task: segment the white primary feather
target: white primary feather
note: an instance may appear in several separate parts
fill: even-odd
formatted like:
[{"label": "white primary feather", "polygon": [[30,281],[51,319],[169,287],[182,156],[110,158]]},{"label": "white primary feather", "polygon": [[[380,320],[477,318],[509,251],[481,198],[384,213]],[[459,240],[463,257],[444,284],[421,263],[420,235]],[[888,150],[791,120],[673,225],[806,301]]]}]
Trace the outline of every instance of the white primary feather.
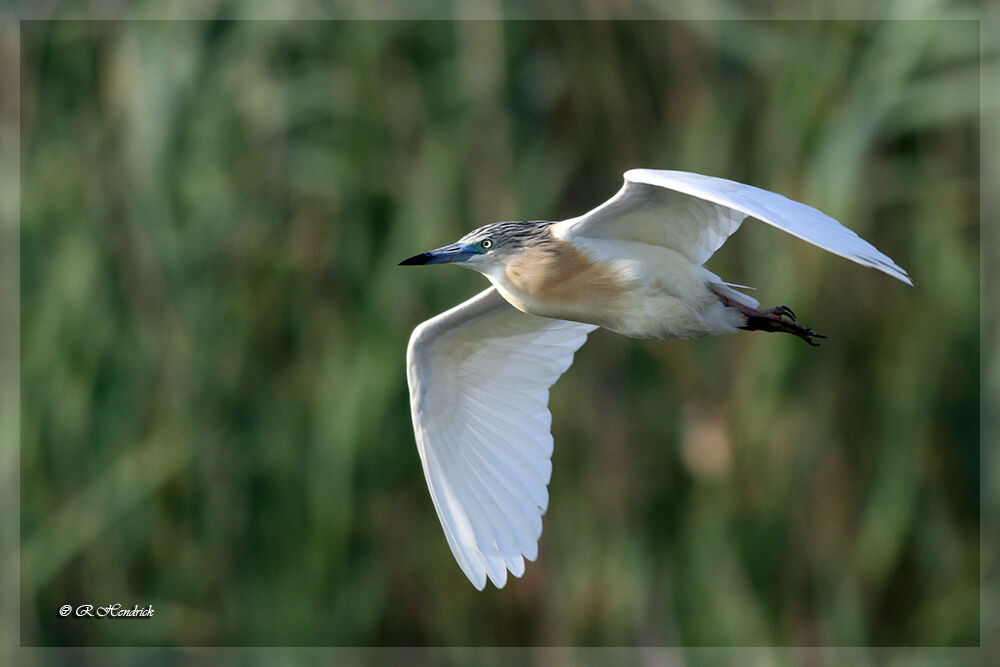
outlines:
[{"label": "white primary feather", "polygon": [[556,224],[553,230],[556,236],[570,241],[577,236],[635,241],[673,248],[698,265],[702,264],[735,232],[746,217],[753,217],[828,251],[863,265],[877,269],[912,286],[906,272],[888,257],[833,218],[811,207],[772,192],[725,179],[680,171],[633,169],[624,173],[625,183],[614,197],[586,214]]},{"label": "white primary feather", "polygon": [[551,417],[548,408],[549,387],[570,367],[574,354],[596,326],[523,314],[511,306],[493,287],[420,325],[412,333],[407,352],[407,373],[416,441],[431,496],[449,544],[463,572],[478,589],[484,589],[487,577],[499,588],[506,583],[508,569],[517,577],[524,573],[524,559],[535,560],[538,542],[541,532],[541,516],[547,508],[553,441],[550,431]]}]

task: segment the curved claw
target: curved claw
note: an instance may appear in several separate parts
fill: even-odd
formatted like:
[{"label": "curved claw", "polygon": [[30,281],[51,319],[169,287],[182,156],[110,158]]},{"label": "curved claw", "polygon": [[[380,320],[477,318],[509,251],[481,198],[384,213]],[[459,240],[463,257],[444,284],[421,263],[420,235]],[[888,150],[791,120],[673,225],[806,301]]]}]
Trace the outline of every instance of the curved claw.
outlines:
[{"label": "curved claw", "polygon": [[821,345],[813,340],[815,338],[823,339],[827,338],[825,335],[819,334],[812,330],[807,328],[800,332],[793,332],[813,347],[817,347]]},{"label": "curved claw", "polygon": [[766,310],[765,312],[771,314],[781,317],[786,317],[793,321],[797,321],[796,315],[794,313],[787,305],[781,305]]}]

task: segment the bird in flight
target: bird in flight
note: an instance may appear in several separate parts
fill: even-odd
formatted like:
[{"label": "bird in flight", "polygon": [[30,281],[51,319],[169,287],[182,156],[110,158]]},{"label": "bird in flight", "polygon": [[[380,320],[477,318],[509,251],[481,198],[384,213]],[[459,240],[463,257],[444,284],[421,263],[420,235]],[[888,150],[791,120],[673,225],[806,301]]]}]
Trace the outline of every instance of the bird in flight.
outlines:
[{"label": "bird in flight", "polygon": [[702,266],[748,216],[756,218],[821,248],[912,285],[907,273],[888,257],[834,219],[813,208],[768,191],[729,180],[681,171],[634,169],[624,173],[624,185],[613,198],[581,216],[562,221],[495,222],[476,229],[450,245],[402,260],[401,265],[452,263],[481,272],[493,285],[465,302],[415,327],[407,348],[407,375],[415,437],[430,494],[451,550],[465,575],[481,591],[489,579],[498,588],[505,586],[508,570],[518,578],[525,571],[524,559],[535,560],[547,504],[553,446],[548,400],[550,387],[566,371],[591,330],[602,327],[633,338],[686,339],[751,330],[790,333],[813,345],[823,336],[799,324],[787,305],[758,310],[758,301]]}]

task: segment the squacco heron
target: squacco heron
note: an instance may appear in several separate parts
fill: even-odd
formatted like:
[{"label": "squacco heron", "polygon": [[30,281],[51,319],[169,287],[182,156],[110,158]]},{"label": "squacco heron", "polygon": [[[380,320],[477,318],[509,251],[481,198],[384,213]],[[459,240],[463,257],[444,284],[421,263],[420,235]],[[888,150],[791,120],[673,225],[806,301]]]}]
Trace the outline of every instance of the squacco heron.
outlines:
[{"label": "squacco heron", "polygon": [[407,373],[416,441],[431,497],[454,557],[474,586],[482,591],[488,577],[497,588],[505,586],[508,570],[518,578],[525,571],[524,559],[535,560],[547,504],[553,443],[548,390],[566,370],[592,330],[601,327],[635,338],[686,339],[751,330],[792,333],[814,346],[819,334],[797,323],[788,306],[758,310],[758,301],[702,266],[750,216],[819,247],[912,285],[905,271],[883,253],[832,218],[815,209],[772,192],[728,180],[686,172],[636,169],[624,173],[625,184],[614,197],[582,216],[562,221],[499,222],[482,226],[453,244],[403,260],[402,265],[453,263],[481,272],[493,285],[471,299],[417,326],[407,348]]}]

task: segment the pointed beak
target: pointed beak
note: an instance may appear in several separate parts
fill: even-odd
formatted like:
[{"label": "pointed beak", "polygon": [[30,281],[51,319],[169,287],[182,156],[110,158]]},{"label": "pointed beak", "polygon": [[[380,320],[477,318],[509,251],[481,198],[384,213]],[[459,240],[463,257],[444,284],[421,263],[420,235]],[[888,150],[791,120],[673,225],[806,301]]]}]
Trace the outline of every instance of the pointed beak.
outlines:
[{"label": "pointed beak", "polygon": [[479,254],[471,244],[461,243],[456,243],[451,245],[419,254],[399,262],[399,265],[421,265],[441,263],[451,263],[464,261],[474,255]]}]

